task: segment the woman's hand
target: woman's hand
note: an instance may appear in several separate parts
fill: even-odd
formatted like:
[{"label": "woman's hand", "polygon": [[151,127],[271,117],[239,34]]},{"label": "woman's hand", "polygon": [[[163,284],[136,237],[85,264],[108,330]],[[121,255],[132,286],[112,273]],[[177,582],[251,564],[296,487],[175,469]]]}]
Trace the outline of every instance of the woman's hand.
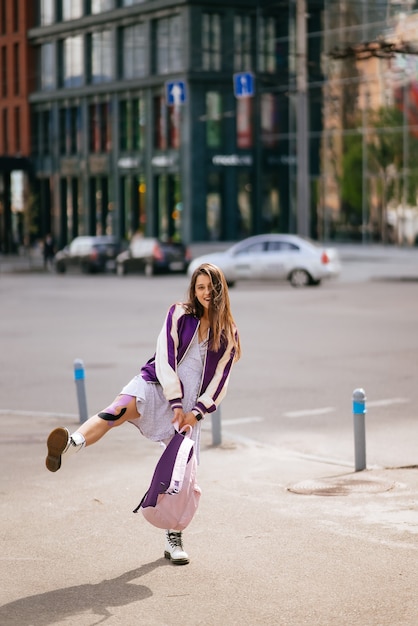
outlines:
[{"label": "woman's hand", "polygon": [[186,413],[181,409],[174,409],[174,416],[172,422],[178,424],[179,431],[186,426],[194,427],[198,421],[192,411]]},{"label": "woman's hand", "polygon": [[173,416],[172,423],[178,425],[176,426],[180,429],[181,426],[184,420],[185,413],[184,412],[182,408],[175,408],[173,411]]}]

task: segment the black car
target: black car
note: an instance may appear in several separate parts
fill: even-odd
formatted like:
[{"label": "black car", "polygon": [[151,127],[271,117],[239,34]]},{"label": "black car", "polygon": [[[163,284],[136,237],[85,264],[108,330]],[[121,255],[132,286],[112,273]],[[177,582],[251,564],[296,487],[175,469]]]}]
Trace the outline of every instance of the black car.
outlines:
[{"label": "black car", "polygon": [[163,241],[156,238],[142,237],[134,237],[130,243],[129,248],[118,255],[116,259],[116,271],[118,275],[125,275],[129,273],[141,272],[148,276],[151,276],[158,273],[169,273],[173,272],[186,273],[191,259],[191,255],[189,249],[182,242]]},{"label": "black car", "polygon": [[68,270],[80,270],[84,273],[94,273],[110,271],[115,271],[116,265],[115,259],[120,251],[120,245],[117,239],[111,236],[81,236],[75,238],[70,244],[63,249],[57,252],[54,259],[55,270],[59,273],[64,273]]}]

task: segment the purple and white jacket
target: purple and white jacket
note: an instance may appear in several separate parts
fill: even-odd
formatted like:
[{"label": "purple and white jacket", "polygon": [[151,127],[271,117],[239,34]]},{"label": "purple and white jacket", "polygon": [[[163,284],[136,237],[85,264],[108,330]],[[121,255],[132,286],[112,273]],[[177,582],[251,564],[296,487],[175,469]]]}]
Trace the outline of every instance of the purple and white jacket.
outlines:
[{"label": "purple and white jacket", "polygon": [[[177,374],[177,366],[184,358],[198,330],[200,323],[199,319],[194,315],[187,313],[183,304],[178,303],[171,306],[166,317],[165,322],[157,340],[156,353],[141,370],[141,375],[147,382],[160,383],[165,397],[173,409],[182,407],[182,401],[183,393],[182,384]],[[211,413],[215,411],[226,394],[231,369],[234,361],[235,349],[232,343],[223,338],[218,352],[213,351],[208,348],[205,360],[199,394],[193,412],[202,414]]]}]

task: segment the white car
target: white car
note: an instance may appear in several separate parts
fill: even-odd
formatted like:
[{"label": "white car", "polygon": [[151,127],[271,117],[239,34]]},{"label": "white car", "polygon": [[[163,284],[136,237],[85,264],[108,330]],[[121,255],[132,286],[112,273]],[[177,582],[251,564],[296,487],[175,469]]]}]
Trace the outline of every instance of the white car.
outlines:
[{"label": "white car", "polygon": [[188,269],[189,277],[201,263],[206,262],[212,263],[222,269],[229,286],[233,286],[236,281],[243,279],[266,280],[288,280],[292,286],[297,287],[312,285],[319,285],[322,279],[339,276],[341,269],[339,254],[335,248],[325,247],[309,239],[287,234],[266,234],[249,237],[237,243],[225,251],[206,254],[192,260]]}]

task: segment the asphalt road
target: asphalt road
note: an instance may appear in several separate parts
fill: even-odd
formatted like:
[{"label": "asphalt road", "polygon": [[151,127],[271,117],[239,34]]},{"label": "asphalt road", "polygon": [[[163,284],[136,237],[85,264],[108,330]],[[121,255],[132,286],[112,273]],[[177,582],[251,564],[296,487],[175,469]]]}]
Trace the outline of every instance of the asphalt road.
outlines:
[{"label": "asphalt road", "polygon": [[[416,469],[417,305],[416,254],[393,259],[364,256],[346,262],[341,279],[316,289],[295,290],[286,285],[240,284],[230,294],[243,345],[243,357],[234,372],[228,396],[222,406],[223,445],[210,445],[210,423],[205,421],[199,481],[204,493],[198,514],[186,534],[185,546],[192,559],[188,567],[172,567],[163,556],[162,532],[131,513],[148,484],[160,448],[137,435],[131,427],[117,429],[97,445],[68,460],[56,475],[46,471],[44,464],[46,434],[60,422],[74,429],[78,411],[73,373],[73,359],[83,358],[86,369],[86,388],[90,413],[102,409],[151,354],[167,307],[186,293],[187,281],[183,276],[154,278],[101,276],[58,276],[41,272],[19,273],[0,272],[0,445],[1,493],[0,624],[6,626],[116,625],[177,626],[262,625],[275,626],[416,626],[418,613],[416,553],[418,475]],[[352,390],[363,385],[367,394],[367,472],[353,472]],[[415,469],[385,469],[413,465]]]},{"label": "asphalt road", "polygon": [[[230,292],[233,311],[242,337],[243,357],[233,373],[228,395],[221,408],[222,431],[237,440],[249,439],[287,448],[293,452],[349,465],[353,463],[353,433],[352,394],[355,388],[364,388],[367,398],[366,435],[368,464],[384,467],[399,465],[401,449],[403,466],[416,464],[418,386],[418,334],[416,328],[418,316],[418,283],[411,279],[417,272],[416,255],[411,262],[401,249],[389,262],[379,253],[354,255],[348,247],[342,277],[316,288],[298,290],[286,285],[275,286],[262,283],[241,283]],[[188,282],[185,276],[140,277],[92,276],[23,273],[2,275],[0,279],[1,316],[0,321],[0,409],[5,413],[31,411],[62,416],[79,414],[73,374],[74,359],[81,358],[85,364],[88,413],[94,413],[105,407],[151,355],[168,305],[185,297]]]}]

